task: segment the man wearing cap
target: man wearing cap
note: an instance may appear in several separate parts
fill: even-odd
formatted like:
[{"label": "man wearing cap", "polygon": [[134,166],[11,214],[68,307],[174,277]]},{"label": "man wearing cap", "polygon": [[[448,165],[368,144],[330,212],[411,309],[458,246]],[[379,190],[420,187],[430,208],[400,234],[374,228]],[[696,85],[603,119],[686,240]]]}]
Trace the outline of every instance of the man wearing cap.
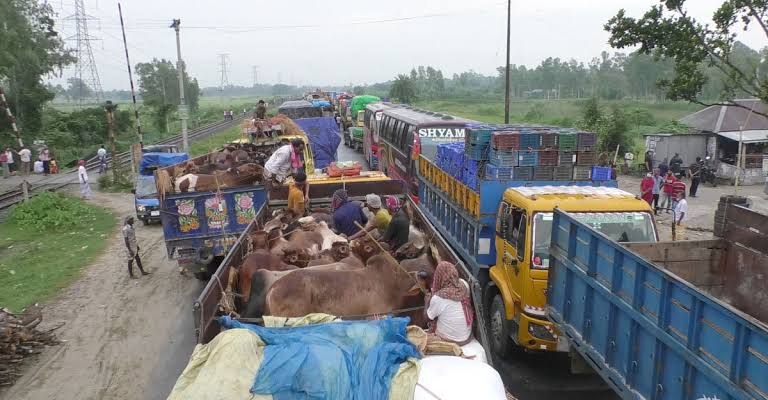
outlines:
[{"label": "man wearing cap", "polygon": [[379,238],[385,232],[391,220],[391,216],[388,210],[382,207],[381,197],[373,193],[366,196],[366,206],[374,216],[369,222],[365,229],[360,231],[349,238],[351,240],[356,239],[362,236],[367,232],[370,232]]}]

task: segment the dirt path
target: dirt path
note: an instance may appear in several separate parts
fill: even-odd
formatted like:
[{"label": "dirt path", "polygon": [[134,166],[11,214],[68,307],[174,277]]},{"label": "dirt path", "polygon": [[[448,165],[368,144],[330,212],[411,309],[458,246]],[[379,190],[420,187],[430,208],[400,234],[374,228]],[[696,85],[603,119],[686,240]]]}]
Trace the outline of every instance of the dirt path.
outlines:
[{"label": "dirt path", "polygon": [[[152,274],[137,280],[129,280],[122,252],[123,245],[117,226],[111,238],[110,247],[96,262],[85,270],[81,279],[66,289],[46,307],[44,318],[47,325],[66,322],[57,335],[66,343],[49,349],[29,367],[24,376],[9,390],[0,394],[0,398],[9,400],[40,399],[164,399],[189,355],[194,344],[191,310],[192,299],[200,292],[200,284],[193,279],[179,276],[174,263],[166,259],[161,226],[144,227],[137,222],[137,235],[144,264]],[[95,194],[94,202],[114,210],[121,216],[133,213],[133,201],[131,195]]]}]

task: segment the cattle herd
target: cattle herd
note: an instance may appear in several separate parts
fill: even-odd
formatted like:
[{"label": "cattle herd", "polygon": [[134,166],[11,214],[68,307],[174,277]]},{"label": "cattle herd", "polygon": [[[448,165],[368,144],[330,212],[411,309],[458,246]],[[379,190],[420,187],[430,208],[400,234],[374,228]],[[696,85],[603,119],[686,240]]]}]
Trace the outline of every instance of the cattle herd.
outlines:
[{"label": "cattle herd", "polygon": [[263,183],[263,168],[266,161],[278,145],[258,146],[250,143],[229,145],[218,151],[190,160],[183,164],[166,168],[158,172],[158,178],[159,186],[163,189],[162,194],[169,193],[200,192],[212,191],[220,189],[259,184]]},{"label": "cattle herd", "polygon": [[422,282],[428,282],[440,256],[434,247],[428,246],[422,232],[412,226],[408,243],[400,247],[393,257],[389,255],[387,246],[367,236],[349,242],[344,236],[335,234],[329,226],[331,219],[328,213],[316,212],[306,218],[294,219],[280,210],[263,228],[249,233],[248,253],[240,265],[230,272],[227,292],[236,292],[238,315],[244,318],[258,318],[264,315],[278,315],[288,317],[297,317],[313,313],[326,313],[342,317],[358,319],[407,310],[403,315],[411,316],[413,323],[424,326],[426,322],[420,309],[423,305]]}]

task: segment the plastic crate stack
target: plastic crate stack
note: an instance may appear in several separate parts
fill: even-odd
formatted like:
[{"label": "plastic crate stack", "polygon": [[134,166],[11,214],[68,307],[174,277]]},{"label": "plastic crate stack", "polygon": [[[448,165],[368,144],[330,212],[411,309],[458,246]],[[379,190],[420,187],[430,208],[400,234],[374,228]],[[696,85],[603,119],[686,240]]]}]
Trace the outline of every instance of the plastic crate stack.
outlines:
[{"label": "plastic crate stack", "polygon": [[470,124],[466,130],[464,151],[468,159],[483,161],[488,159],[488,152],[492,134],[495,128],[493,125],[481,124]]}]

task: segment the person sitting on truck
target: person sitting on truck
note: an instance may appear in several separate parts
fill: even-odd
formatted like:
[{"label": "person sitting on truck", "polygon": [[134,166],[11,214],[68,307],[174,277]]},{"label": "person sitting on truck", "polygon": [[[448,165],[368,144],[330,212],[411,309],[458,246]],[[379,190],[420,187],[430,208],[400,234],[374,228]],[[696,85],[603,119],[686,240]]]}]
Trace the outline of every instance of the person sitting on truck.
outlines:
[{"label": "person sitting on truck", "polygon": [[388,226],[381,239],[381,240],[390,244],[390,249],[394,252],[401,246],[408,242],[410,227],[410,217],[405,207],[401,207],[399,200],[393,196],[386,196],[386,204],[392,217]]},{"label": "person sitting on truck", "polygon": [[349,202],[346,189],[339,189],[334,192],[332,199],[331,208],[333,215],[334,226],[338,233],[346,235],[348,238],[354,236],[360,229],[357,225],[362,226],[367,223],[367,219],[363,212],[360,202]]},{"label": "person sitting on truck", "polygon": [[376,232],[379,237],[383,235],[389,225],[392,218],[388,210],[382,207],[381,197],[373,193],[366,196],[366,206],[373,215],[365,229],[349,237],[349,240],[353,240],[362,236],[367,232]]},{"label": "person sitting on truck", "polygon": [[274,187],[278,186],[283,183],[285,179],[300,167],[300,159],[299,155],[304,149],[304,142],[300,139],[293,139],[290,145],[285,145],[280,147],[269,157],[264,166],[264,171],[265,179],[269,180]]},{"label": "person sitting on truck", "polygon": [[254,118],[262,120],[266,119],[267,108],[265,103],[264,100],[259,100],[256,108]]},{"label": "person sitting on truck", "polygon": [[304,187],[306,184],[306,174],[299,172],[294,177],[294,182],[290,185],[288,195],[288,201],[287,210],[292,213],[294,218],[299,218],[304,216],[306,204],[305,199]]},{"label": "person sitting on truck", "polygon": [[458,271],[454,265],[447,261],[441,261],[436,267],[433,277],[431,292],[425,296],[425,312],[428,319],[436,322],[431,325],[430,332],[434,334],[443,340],[455,343],[461,346],[467,344],[472,340],[471,333],[474,316],[470,301],[468,284],[459,277]]}]

